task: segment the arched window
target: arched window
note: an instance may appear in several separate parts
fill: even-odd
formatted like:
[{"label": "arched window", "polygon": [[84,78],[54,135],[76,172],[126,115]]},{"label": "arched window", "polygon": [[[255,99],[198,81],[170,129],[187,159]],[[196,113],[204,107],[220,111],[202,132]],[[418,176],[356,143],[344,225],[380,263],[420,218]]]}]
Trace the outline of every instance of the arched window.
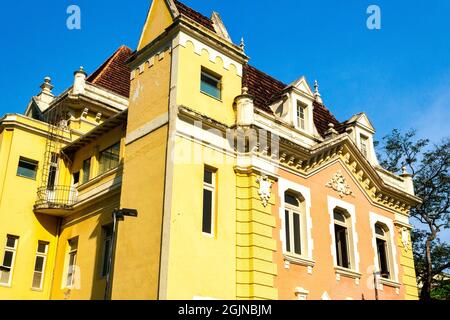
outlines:
[{"label": "arched window", "polygon": [[287,192],[285,194],[285,239],[286,237],[285,246],[285,252],[298,255],[302,255],[302,224],[301,205],[301,201],[297,195]]},{"label": "arched window", "polygon": [[336,208],[333,210],[334,216],[334,227],[335,235],[336,255],[337,265],[344,268],[351,268],[351,263],[349,247],[349,219],[343,210]]},{"label": "arched window", "polygon": [[390,269],[389,245],[388,229],[383,225],[376,223],[375,226],[375,230],[376,246],[378,258],[379,269],[382,278],[390,279],[391,276]]}]

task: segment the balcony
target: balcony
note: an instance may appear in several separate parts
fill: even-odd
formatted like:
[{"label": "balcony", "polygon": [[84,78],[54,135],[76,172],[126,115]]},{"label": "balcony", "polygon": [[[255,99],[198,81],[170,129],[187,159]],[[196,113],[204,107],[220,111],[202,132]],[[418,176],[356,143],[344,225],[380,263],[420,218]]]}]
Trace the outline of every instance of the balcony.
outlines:
[{"label": "balcony", "polygon": [[77,196],[78,192],[75,187],[63,186],[54,186],[51,190],[46,187],[39,188],[37,194],[38,198],[35,204],[34,209],[35,212],[54,216],[63,217],[69,215],[75,204],[77,200]]}]

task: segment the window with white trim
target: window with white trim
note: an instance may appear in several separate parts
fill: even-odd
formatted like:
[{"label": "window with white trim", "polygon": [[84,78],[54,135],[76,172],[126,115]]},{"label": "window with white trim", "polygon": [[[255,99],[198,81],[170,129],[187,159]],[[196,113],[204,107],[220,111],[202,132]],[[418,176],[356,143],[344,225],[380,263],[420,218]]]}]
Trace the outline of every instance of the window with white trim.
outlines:
[{"label": "window with white trim", "polygon": [[301,130],[306,130],[306,109],[308,107],[299,101],[297,101],[296,112],[297,120],[297,124],[298,128],[303,129]]},{"label": "window with white trim", "polygon": [[203,194],[203,207],[202,228],[202,232],[206,234],[212,235],[214,234],[215,214],[215,209],[216,187],[216,171],[209,168],[204,169]]},{"label": "window with white trim", "polygon": [[221,76],[215,73],[204,68],[202,68],[201,73],[201,92],[216,99],[220,100],[221,98],[221,84],[222,80]]},{"label": "window with white trim", "polygon": [[19,236],[7,235],[7,237],[4,252],[3,259],[0,271],[0,284],[3,285],[10,286],[11,284],[12,276],[16,255],[18,244]]},{"label": "window with white trim", "polygon": [[379,271],[382,278],[391,279],[391,265],[389,237],[389,231],[386,226],[379,223],[375,224],[375,233],[377,254]]},{"label": "window with white trim", "polygon": [[72,286],[74,282],[75,274],[78,246],[78,238],[73,238],[68,241],[69,248],[68,257],[68,262],[66,280],[66,287],[72,287]]},{"label": "window with white trim", "polygon": [[32,284],[32,289],[38,290],[42,290],[43,284],[44,276],[46,265],[48,250],[49,243],[40,241],[38,243],[35,261],[34,271],[33,275]]},{"label": "window with white trim", "polygon": [[336,208],[333,210],[334,218],[334,228],[335,244],[336,260],[337,266],[349,269],[351,269],[351,253],[350,248],[349,225],[350,217],[342,210]]},{"label": "window with white trim", "polygon": [[369,138],[363,135],[360,135],[360,149],[362,154],[367,158],[369,154]]},{"label": "window with white trim", "polygon": [[299,256],[303,254],[302,245],[302,228],[303,230],[302,216],[300,208],[301,200],[293,193],[285,192],[285,227],[284,225],[285,232],[285,249],[286,253],[294,254]]}]

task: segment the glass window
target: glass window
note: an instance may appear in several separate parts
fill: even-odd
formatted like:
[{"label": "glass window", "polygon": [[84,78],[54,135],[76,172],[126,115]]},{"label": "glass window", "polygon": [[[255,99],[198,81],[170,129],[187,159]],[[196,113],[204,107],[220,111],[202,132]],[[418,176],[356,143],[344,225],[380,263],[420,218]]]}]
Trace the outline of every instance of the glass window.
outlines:
[{"label": "glass window", "polygon": [[366,157],[367,159],[368,155],[368,138],[362,135],[360,137],[361,151],[365,158]]},{"label": "glass window", "polygon": [[120,141],[112,146],[100,152],[99,163],[100,168],[99,170],[99,174],[102,174],[114,168],[118,167],[120,160]]},{"label": "glass window", "polygon": [[201,92],[202,92],[213,97],[217,99],[221,99],[221,77],[212,73],[202,69],[201,74]]},{"label": "glass window", "polygon": [[213,234],[214,221],[215,205],[215,177],[216,173],[210,169],[205,168],[204,171],[203,196],[203,212],[202,227],[202,231],[207,234]]},{"label": "glass window", "polygon": [[334,227],[335,235],[336,255],[337,265],[344,268],[350,268],[351,266],[350,262],[349,249],[349,244],[348,229],[347,224],[348,220],[343,213],[335,209],[334,212]]},{"label": "glass window", "polygon": [[18,242],[19,237],[10,235],[7,235],[6,244],[5,246],[3,259],[2,263],[2,267],[0,271],[0,283],[4,285],[11,285],[11,278],[13,270],[16,253]]},{"label": "glass window", "polygon": [[104,236],[103,245],[103,249],[102,264],[101,275],[102,277],[106,277],[108,273],[109,263],[109,253],[111,249],[113,236],[113,225],[110,225],[103,227],[103,238]]},{"label": "glass window", "polygon": [[286,192],[285,195],[285,231],[286,241],[285,248],[286,252],[298,255],[302,255],[301,231],[302,229],[300,207],[300,202],[298,198],[294,195]]},{"label": "glass window", "polygon": [[51,158],[49,169],[47,185],[47,190],[54,190],[57,177],[58,167],[58,160],[59,158],[57,154],[56,153],[52,153]]},{"label": "glass window", "polygon": [[18,166],[17,175],[23,177],[29,178],[35,180],[36,178],[38,163],[37,161],[31,160],[21,157],[20,157]]},{"label": "glass window", "polygon": [[300,129],[305,130],[306,128],[306,119],[305,114],[306,106],[304,105],[299,101],[297,101],[297,120],[298,126]]},{"label": "glass window", "polygon": [[381,277],[388,279],[390,278],[389,258],[388,249],[388,239],[387,234],[382,226],[376,223],[375,228],[376,240],[376,244],[378,259],[379,266]]},{"label": "glass window", "polygon": [[39,241],[36,255],[34,271],[32,283],[32,288],[35,289],[41,290],[42,288],[44,276],[46,262],[48,249],[48,243],[44,242],[40,242]]},{"label": "glass window", "polygon": [[88,182],[90,178],[91,159],[91,158],[84,160],[83,165],[82,172],[83,170],[82,181],[83,184]]},{"label": "glass window", "polygon": [[72,287],[75,276],[75,269],[77,256],[78,242],[78,238],[73,238],[75,239],[70,239],[68,242],[69,246],[68,261],[68,265],[66,281],[66,286],[68,287]]}]

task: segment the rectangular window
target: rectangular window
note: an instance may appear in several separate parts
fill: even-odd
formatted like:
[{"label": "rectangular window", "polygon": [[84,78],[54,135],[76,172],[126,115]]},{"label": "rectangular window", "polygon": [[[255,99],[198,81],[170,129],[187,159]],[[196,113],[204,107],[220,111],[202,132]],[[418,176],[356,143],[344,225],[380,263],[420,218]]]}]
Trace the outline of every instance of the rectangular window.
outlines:
[{"label": "rectangular window", "polygon": [[207,234],[213,235],[214,220],[215,204],[215,179],[216,173],[210,169],[205,168],[204,171],[203,197],[203,212],[202,231]]},{"label": "rectangular window", "polygon": [[347,229],[345,227],[335,224],[336,249],[337,257],[337,265],[346,268],[350,268],[349,255],[348,256]]},{"label": "rectangular window", "polygon": [[302,254],[301,241],[301,218],[300,214],[288,208],[285,212],[285,222],[286,244],[286,252],[295,254],[300,255]]},{"label": "rectangular window", "polygon": [[79,171],[74,173],[73,174],[73,184],[74,186],[78,186],[80,179],[80,173]]},{"label": "rectangular window", "polygon": [[7,235],[6,243],[4,253],[2,264],[0,270],[0,284],[10,286],[11,284],[11,278],[15,260],[19,237],[10,235]]},{"label": "rectangular window", "polygon": [[390,275],[388,263],[388,257],[386,248],[387,246],[385,241],[381,239],[376,239],[377,248],[378,254],[378,258],[380,269],[381,277],[389,279]]},{"label": "rectangular window", "polygon": [[201,74],[201,92],[220,100],[221,98],[221,77],[218,75],[211,72],[207,71],[204,69],[202,69]]},{"label": "rectangular window", "polygon": [[69,246],[68,261],[68,265],[66,281],[66,287],[72,287],[75,276],[75,269],[77,256],[78,244],[78,238],[73,238],[75,239],[70,239],[68,242]]},{"label": "rectangular window", "polygon": [[102,174],[114,168],[118,167],[120,159],[120,141],[112,146],[100,152],[99,163],[100,168],[99,170],[99,174]]},{"label": "rectangular window", "polygon": [[58,168],[58,162],[59,158],[57,154],[56,153],[52,153],[50,163],[48,177],[47,186],[47,190],[54,190],[55,185],[57,176]]},{"label": "rectangular window", "polygon": [[38,163],[39,162],[21,157],[20,157],[17,171],[17,175],[22,177],[29,178],[35,180],[37,173]]},{"label": "rectangular window", "polygon": [[303,130],[307,129],[306,128],[305,107],[301,102],[297,101],[297,113],[298,127]]},{"label": "rectangular window", "polygon": [[367,159],[368,155],[368,138],[362,135],[360,137],[361,151],[365,158],[366,157]]},{"label": "rectangular window", "polygon": [[106,277],[108,273],[109,263],[109,253],[111,249],[113,237],[113,225],[110,225],[103,227],[103,249],[102,262],[101,277]]},{"label": "rectangular window", "polygon": [[35,262],[33,278],[32,283],[32,288],[34,289],[41,290],[43,282],[45,270],[48,251],[48,243],[39,241],[37,249],[36,257]]},{"label": "rectangular window", "polygon": [[84,160],[83,165],[82,172],[83,170],[82,181],[83,184],[88,182],[90,178],[91,159],[91,158]]}]

